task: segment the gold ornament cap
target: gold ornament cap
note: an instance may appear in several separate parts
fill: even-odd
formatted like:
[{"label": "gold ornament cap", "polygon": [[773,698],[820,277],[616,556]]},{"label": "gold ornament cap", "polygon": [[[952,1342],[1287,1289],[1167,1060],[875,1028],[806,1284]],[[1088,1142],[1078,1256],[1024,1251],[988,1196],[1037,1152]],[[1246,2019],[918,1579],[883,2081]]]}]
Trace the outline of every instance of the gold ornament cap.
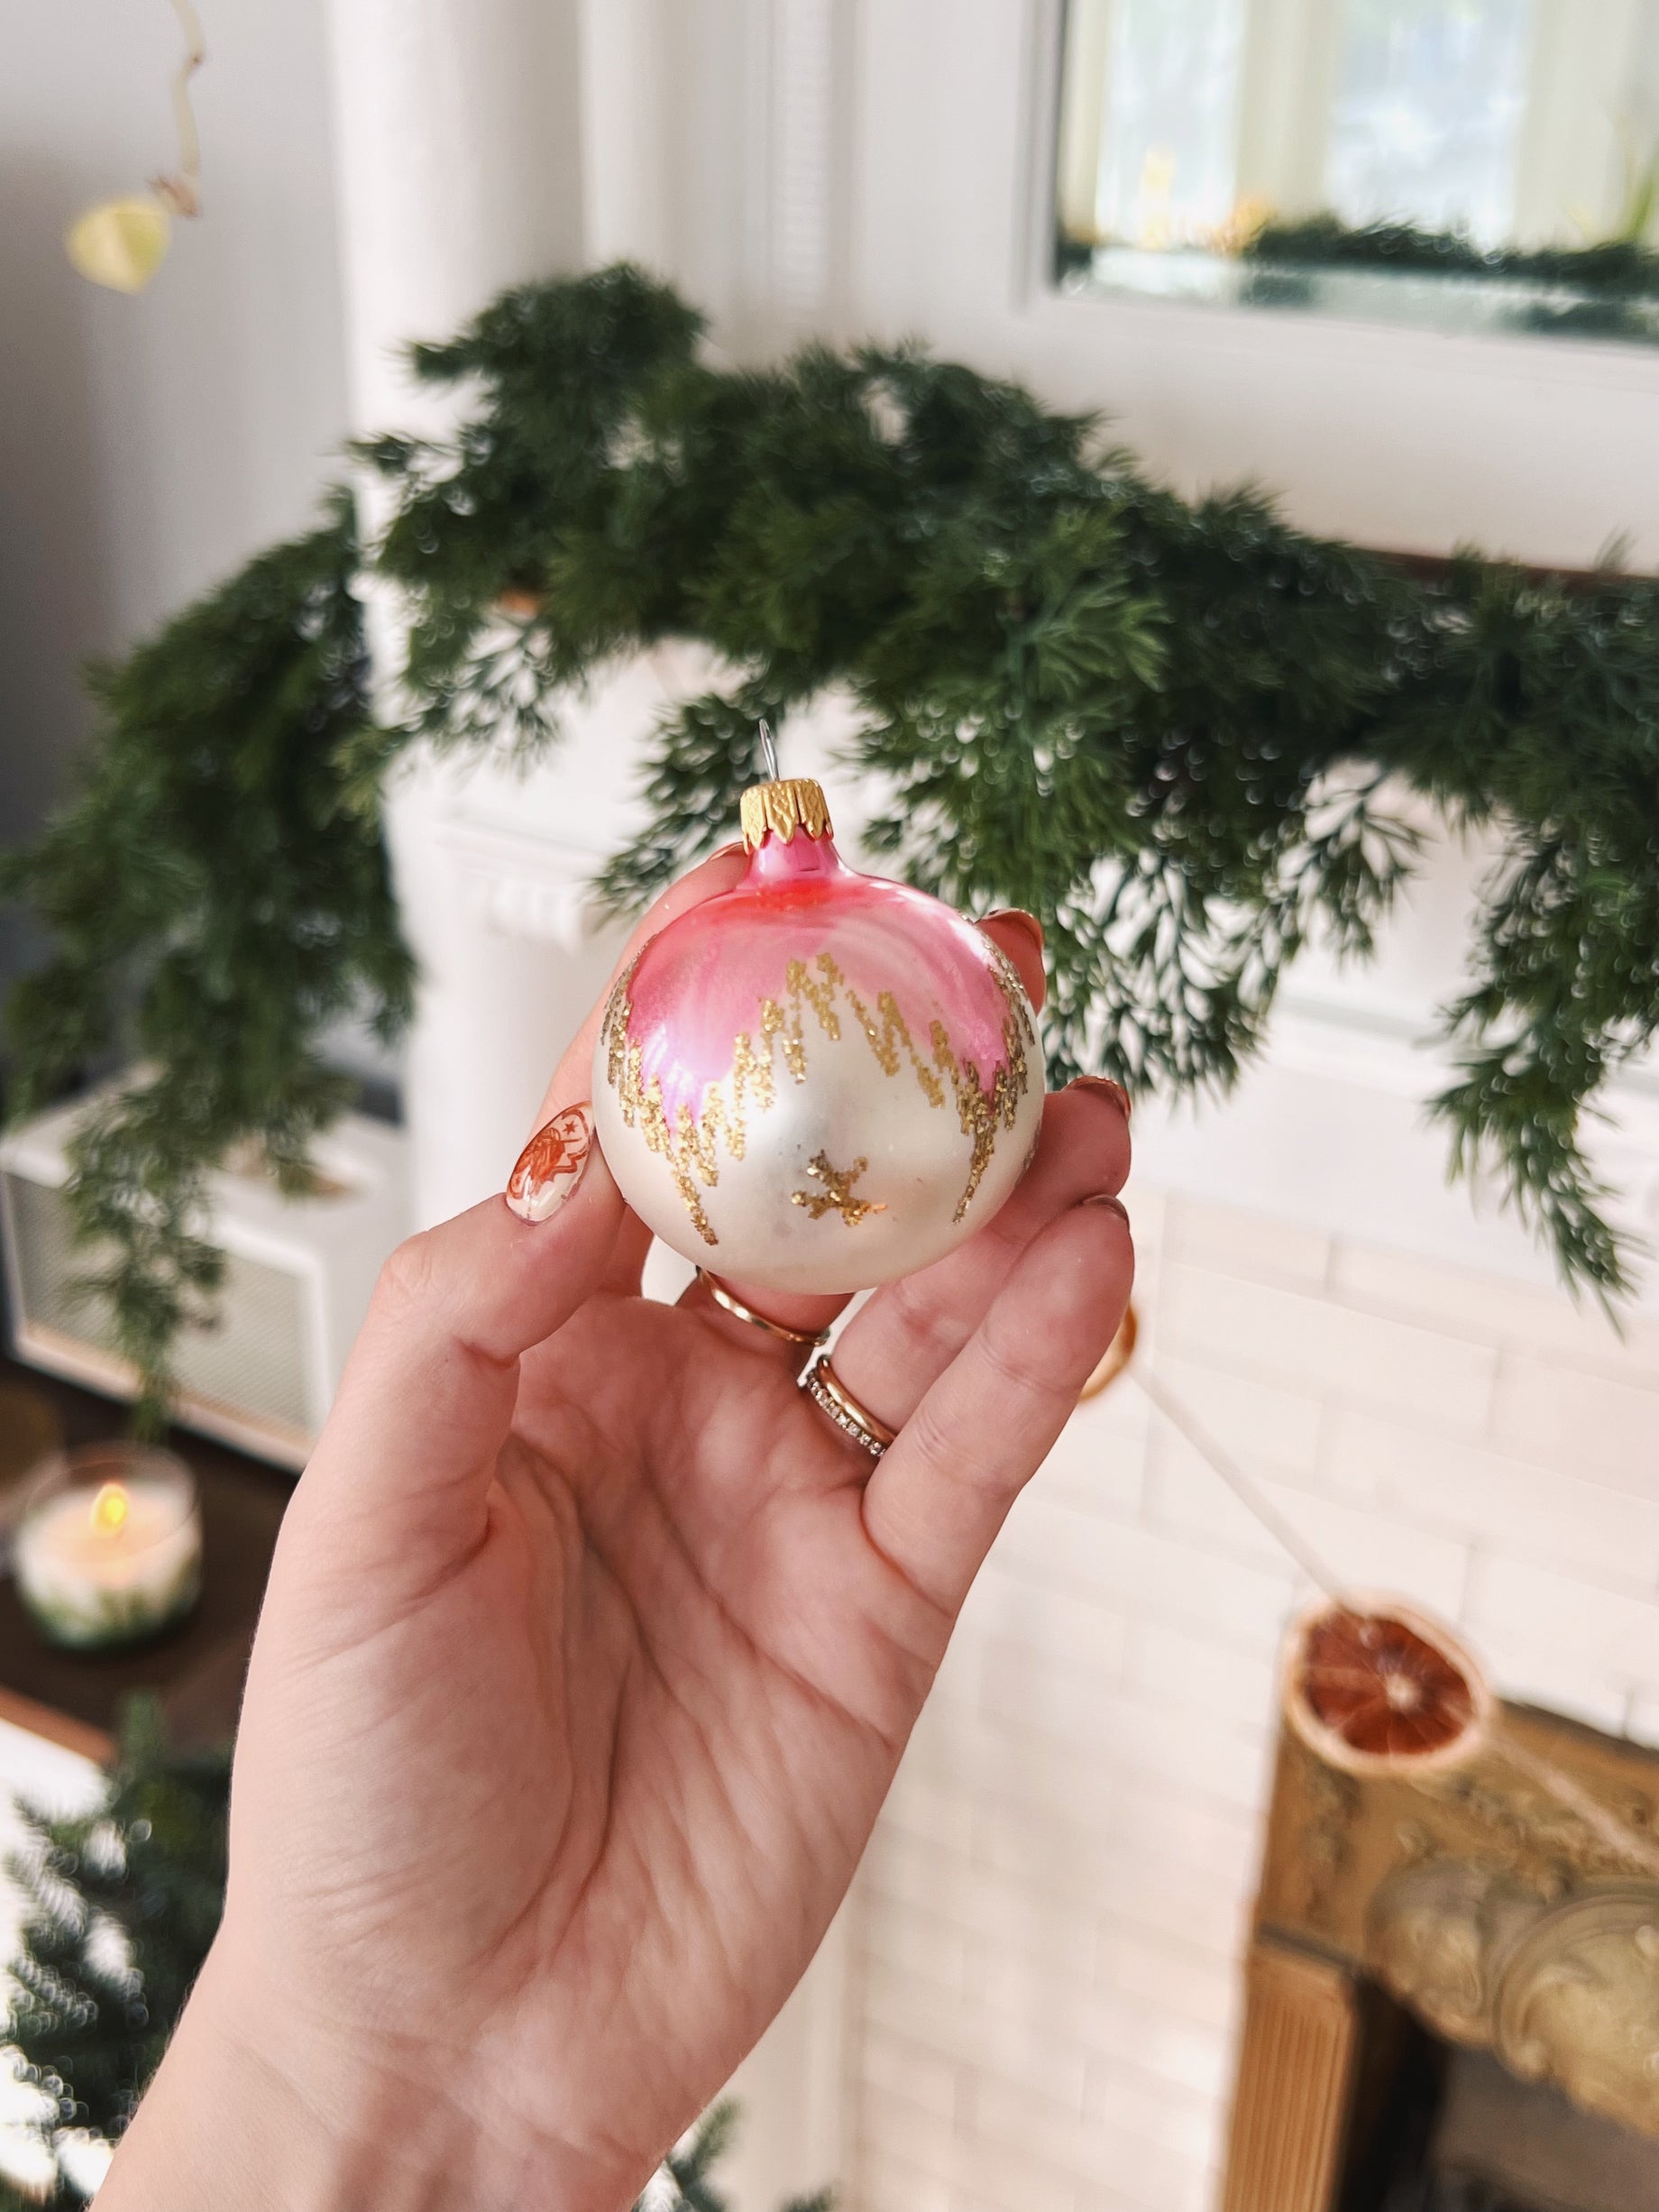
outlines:
[{"label": "gold ornament cap", "polygon": [[834,835],[822,785],[811,778],[775,778],[745,789],[740,798],[740,823],[745,849],[751,853],[758,849],[769,831],[786,843],[800,831],[818,840]]}]

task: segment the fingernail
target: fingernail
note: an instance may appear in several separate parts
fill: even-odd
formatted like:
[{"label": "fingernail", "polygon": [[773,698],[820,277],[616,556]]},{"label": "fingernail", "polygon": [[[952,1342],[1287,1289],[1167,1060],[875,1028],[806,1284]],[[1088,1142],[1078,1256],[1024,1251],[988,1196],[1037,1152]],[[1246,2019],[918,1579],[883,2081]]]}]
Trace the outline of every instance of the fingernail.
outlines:
[{"label": "fingernail", "polygon": [[715,849],[709,856],[710,859],[721,858],[742,855],[746,849],[742,839],[738,839],[728,842]]},{"label": "fingernail", "polygon": [[1120,1198],[1113,1194],[1099,1193],[1092,1195],[1082,1201],[1083,1204],[1105,1209],[1116,1214],[1127,1226],[1132,1226],[1128,1210]]},{"label": "fingernail", "polygon": [[1011,922],[1022,931],[1031,940],[1040,953],[1043,950],[1045,941],[1042,926],[1038,917],[1026,910],[1019,908],[995,909],[983,918],[985,922]]},{"label": "fingernail", "polygon": [[592,1142],[591,1109],[584,1103],[561,1111],[551,1118],[527,1143],[513,1168],[504,1194],[507,1206],[522,1219],[534,1224],[546,1220],[563,1206],[575,1189],[590,1156]]},{"label": "fingernail", "polygon": [[1095,1076],[1084,1076],[1075,1078],[1068,1088],[1097,1091],[1108,1097],[1115,1103],[1126,1120],[1132,1116],[1132,1100],[1124,1087],[1112,1078]]}]

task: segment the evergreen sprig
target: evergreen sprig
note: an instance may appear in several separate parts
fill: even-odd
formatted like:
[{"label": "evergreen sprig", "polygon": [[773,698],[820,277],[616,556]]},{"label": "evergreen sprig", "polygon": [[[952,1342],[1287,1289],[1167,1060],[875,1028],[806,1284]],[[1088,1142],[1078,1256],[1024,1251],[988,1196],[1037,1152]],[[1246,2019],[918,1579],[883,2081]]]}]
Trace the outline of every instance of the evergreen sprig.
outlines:
[{"label": "evergreen sprig", "polygon": [[1311,935],[1363,957],[1415,860],[1402,793],[1495,832],[1503,853],[1477,917],[1470,987],[1444,1020],[1458,1073],[1438,1102],[1458,1172],[1489,1169],[1552,1247],[1566,1282],[1616,1300],[1628,1279],[1580,1135],[1605,1078],[1659,1026],[1659,585],[1611,573],[1566,584],[1466,556],[1434,575],[1291,528],[1250,491],[1188,504],[1148,482],[1081,417],[1053,413],[1022,389],[912,349],[808,350],[771,371],[717,369],[699,351],[701,319],[667,289],[626,267],[509,291],[451,343],[414,349],[417,374],[460,391],[465,419],[447,444],[382,437],[361,448],[387,487],[390,517],[370,556],[410,609],[402,720],[377,728],[367,711],[348,519],[263,557],[104,679],[108,730],[79,803],[13,875],[59,935],[60,955],[13,1010],[25,1106],[119,1047],[145,1056],[153,1072],[82,1137],[73,1192],[81,1225],[116,1253],[105,1280],[122,1336],[159,1403],[170,1335],[211,1287],[214,1259],[198,1234],[205,1175],[229,1141],[254,1134],[290,1175],[338,1094],[318,1046],[325,1022],[350,1006],[396,1030],[410,984],[388,890],[376,808],[388,766],[415,739],[536,754],[556,738],[560,697],[619,657],[672,636],[710,648],[722,679],[665,719],[644,768],[648,827],[602,874],[604,897],[632,909],[729,831],[740,789],[760,771],[756,731],[836,689],[857,711],[847,758],[878,800],[869,841],[901,872],[968,908],[1026,904],[1048,932],[1052,1072],[1105,1069],[1139,1089],[1225,1088],[1261,1042],[1283,973]]},{"label": "evergreen sprig", "polygon": [[[23,1892],[24,1912],[4,2039],[20,2053],[20,2077],[41,2094],[39,2138],[55,2164],[63,2138],[85,2131],[112,2141],[122,2134],[160,2058],[218,1926],[225,1888],[229,1760],[225,1751],[182,1755],[170,1749],[155,1701],[136,1698],[124,1717],[120,1748],[100,1803],[87,1814],[66,1820],[19,1806],[28,1842],[7,1869]],[[82,2201],[66,2176],[48,2202],[66,2206]]]},{"label": "evergreen sprig", "polygon": [[14,1111],[28,1114],[90,1073],[123,1072],[73,1139],[68,1198],[76,1229],[94,1256],[85,1290],[105,1307],[116,1347],[143,1378],[141,1427],[157,1427],[166,1412],[170,1350],[181,1326],[209,1315],[223,1262],[206,1235],[209,1174],[236,1145],[256,1143],[283,1189],[306,1188],[309,1142],[348,1102],[352,1086],[326,1063],[321,1042],[331,1023],[360,1011],[390,1035],[408,1015],[413,970],[397,921],[377,815],[352,808],[343,769],[370,729],[361,610],[353,588],[358,555],[350,501],[338,495],[318,530],[263,555],[118,665],[94,672],[104,730],[76,798],[37,843],[0,871],[0,887],[32,901],[55,939],[55,957],[18,987],[12,1005]]},{"label": "evergreen sprig", "polygon": [[1402,220],[1382,220],[1352,226],[1329,211],[1290,222],[1269,221],[1257,229],[1241,250],[1245,260],[1469,277],[1493,277],[1626,298],[1659,296],[1659,253],[1637,236],[1609,239],[1583,245],[1526,248],[1481,246],[1462,230],[1434,230]]}]

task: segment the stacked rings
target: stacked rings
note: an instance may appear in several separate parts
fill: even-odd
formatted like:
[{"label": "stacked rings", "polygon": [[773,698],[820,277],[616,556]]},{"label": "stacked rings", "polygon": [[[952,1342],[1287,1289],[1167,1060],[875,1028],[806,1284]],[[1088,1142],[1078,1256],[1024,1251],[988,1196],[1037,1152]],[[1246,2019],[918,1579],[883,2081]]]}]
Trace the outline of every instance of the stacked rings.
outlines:
[{"label": "stacked rings", "polygon": [[775,1321],[741,1304],[713,1275],[700,1268],[697,1273],[717,1304],[738,1320],[760,1329],[782,1341],[815,1349],[827,1344],[830,1333],[828,1328],[816,1332],[799,1331]]},{"label": "stacked rings", "polygon": [[874,1458],[879,1458],[894,1442],[896,1433],[876,1419],[850,1395],[834,1373],[828,1354],[822,1354],[802,1378],[801,1387],[835,1424]]}]

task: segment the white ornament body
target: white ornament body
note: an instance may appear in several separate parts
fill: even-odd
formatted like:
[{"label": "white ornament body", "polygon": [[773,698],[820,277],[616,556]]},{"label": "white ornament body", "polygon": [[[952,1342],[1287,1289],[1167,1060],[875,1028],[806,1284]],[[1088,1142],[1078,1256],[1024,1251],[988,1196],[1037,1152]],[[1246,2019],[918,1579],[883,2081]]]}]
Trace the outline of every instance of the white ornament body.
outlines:
[{"label": "white ornament body", "polygon": [[830,840],[798,829],[792,838],[767,833],[742,885],[680,917],[651,942],[613,992],[596,1054],[592,1092],[596,1135],[628,1204],[665,1244],[720,1277],[749,1287],[802,1293],[848,1292],[893,1280],[936,1261],[991,1219],[1013,1189],[1034,1148],[1041,1116],[1043,1074],[1035,1016],[1013,968],[989,940],[939,900],[843,867]]}]

